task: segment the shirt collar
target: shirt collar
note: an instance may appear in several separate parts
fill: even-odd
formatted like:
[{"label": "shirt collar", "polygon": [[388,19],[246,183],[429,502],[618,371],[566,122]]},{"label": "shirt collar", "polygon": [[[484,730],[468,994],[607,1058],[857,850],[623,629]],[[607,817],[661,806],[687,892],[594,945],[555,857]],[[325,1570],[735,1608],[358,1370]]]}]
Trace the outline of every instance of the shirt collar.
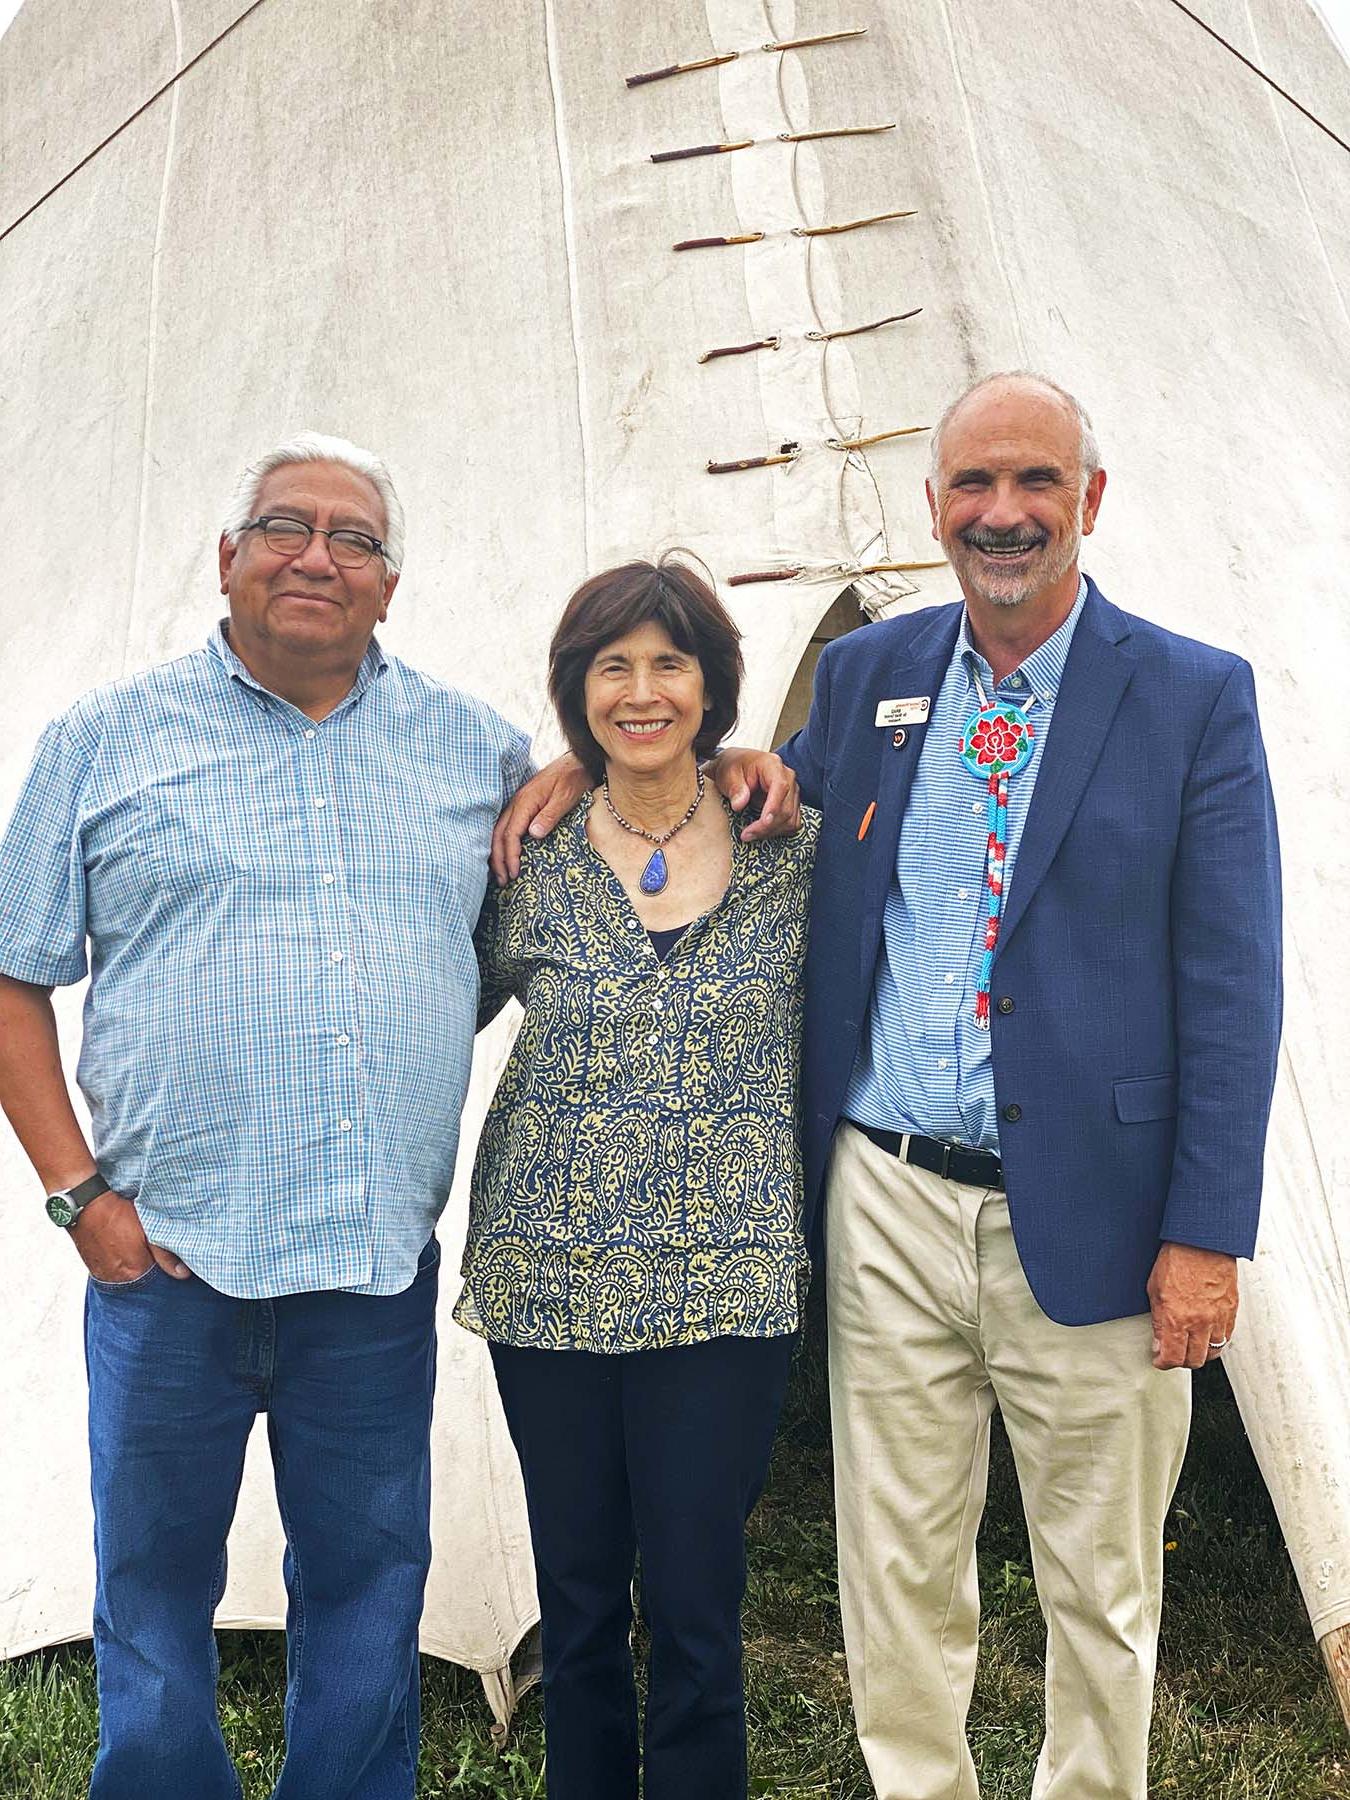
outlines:
[{"label": "shirt collar", "polygon": [[[227,619],[222,618],[217,624],[207,642],[207,651],[219,659],[228,675],[262,695],[288,703],[256,680],[230,646],[226,634]],[[346,707],[360,697],[377,677],[386,671],[387,661],[377,640],[372,636],[352,687],[339,706]]]},{"label": "shirt collar", "polygon": [[[1025,691],[1036,698],[1044,707],[1052,706],[1057,696],[1072,639],[1087,596],[1087,579],[1080,575],[1078,593],[1070,613],[1052,636],[1030,653],[1013,675],[1020,674],[1025,680]],[[972,668],[978,671],[988,691],[992,686],[992,671],[987,661],[975,648],[969,633],[968,614],[964,610],[953,659],[960,661],[968,674]],[[1000,686],[1012,680],[1010,674]]]}]

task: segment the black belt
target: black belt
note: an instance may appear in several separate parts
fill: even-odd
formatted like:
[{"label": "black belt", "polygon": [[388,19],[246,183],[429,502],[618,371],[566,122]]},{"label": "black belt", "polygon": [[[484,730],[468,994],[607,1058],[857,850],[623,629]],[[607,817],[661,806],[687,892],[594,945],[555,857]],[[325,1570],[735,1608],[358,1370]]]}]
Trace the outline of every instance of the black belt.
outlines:
[{"label": "black belt", "polygon": [[847,1118],[846,1122],[865,1135],[880,1148],[912,1164],[961,1184],[1002,1191],[1004,1187],[1001,1160],[992,1153],[953,1145],[926,1137],[905,1135]]}]

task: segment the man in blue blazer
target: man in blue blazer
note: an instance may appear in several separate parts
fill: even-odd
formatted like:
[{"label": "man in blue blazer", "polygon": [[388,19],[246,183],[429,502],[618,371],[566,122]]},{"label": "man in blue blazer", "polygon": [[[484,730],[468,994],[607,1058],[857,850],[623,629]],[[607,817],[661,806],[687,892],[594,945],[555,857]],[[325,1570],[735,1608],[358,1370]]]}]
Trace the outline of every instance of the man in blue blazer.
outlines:
[{"label": "man in blue blazer", "polygon": [[1253,1254],[1280,1017],[1279,867],[1273,808],[1248,664],[1117,610],[1078,569],[1080,538],[1094,527],[1105,483],[1089,421],[1073,397],[1034,377],[994,376],[958,399],[936,432],[929,507],[965,601],[888,621],[838,639],[821,656],[809,722],[780,752],[824,816],[812,910],[803,1087],[807,1209],[824,1207],[842,1602],[858,1728],[879,1800],[966,1800],[977,1788],[964,1730],[979,1624],[974,1555],[993,1406],[1001,1408],[1017,1462],[1048,1635],[1046,1730],[1036,1800],[1143,1800],[1161,1585],[1163,1523],[1185,1448],[1191,1370],[1222,1351],[1237,1318],[1236,1259]]},{"label": "man in blue blazer", "polygon": [[[978,383],[951,406],[935,432],[929,506],[965,601],[872,625],[832,643],[821,657],[809,721],[780,753],[823,818],[808,954],[803,1123],[808,1234],[819,1249],[823,1212],[842,1606],[858,1732],[879,1800],[974,1800],[978,1786],[964,1731],[979,1626],[974,1543],[984,1501],[990,1418],[1001,1410],[1017,1463],[1048,1636],[1045,1734],[1035,1800],[1143,1800],[1162,1577],[1162,1531],[1189,1430],[1189,1372],[1223,1350],[1237,1319],[1236,1259],[1252,1255],[1279,1028],[1279,875],[1274,817],[1248,664],[1117,610],[1078,569],[1081,538],[1093,530],[1106,482],[1088,418],[1074,398],[1042,378],[1001,374]],[[724,751],[717,781],[739,807],[757,786],[782,815],[781,771],[765,753]],[[498,872],[510,864],[510,832],[545,830],[577,797],[566,778],[549,803],[527,787],[499,828]]]}]

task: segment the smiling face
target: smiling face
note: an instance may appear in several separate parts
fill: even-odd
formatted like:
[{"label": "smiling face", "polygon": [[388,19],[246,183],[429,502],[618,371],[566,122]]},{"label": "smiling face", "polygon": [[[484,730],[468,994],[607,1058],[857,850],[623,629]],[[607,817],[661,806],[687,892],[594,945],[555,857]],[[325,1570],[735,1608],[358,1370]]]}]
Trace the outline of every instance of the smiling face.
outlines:
[{"label": "smiling face", "polygon": [[[297,555],[270,550],[260,529],[244,532],[236,546],[222,536],[219,555],[222,590],[230,600],[231,642],[247,664],[251,652],[270,666],[300,660],[358,666],[377,623],[386,619],[388,603],[398,579],[378,554],[358,569],[341,566],[332,559],[327,538],[316,533]],[[271,470],[259,488],[254,515],[284,515],[325,530],[348,527],[382,539],[385,529],[383,508],[372,482],[343,464],[305,462]]]},{"label": "smiling face", "polygon": [[1092,531],[1106,478],[1101,469],[1082,482],[1080,422],[1070,406],[1054,391],[1029,380],[1014,378],[980,387],[949,419],[942,435],[936,483],[927,486],[934,536],[941,542],[968,600],[1008,609],[1078,586],[1077,560],[1082,536]]},{"label": "smiling face", "polygon": [[610,767],[635,777],[672,773],[682,761],[694,762],[693,745],[703,725],[706,700],[703,672],[695,655],[679,649],[663,627],[651,620],[599,649],[587,669],[584,691],[586,722]]}]

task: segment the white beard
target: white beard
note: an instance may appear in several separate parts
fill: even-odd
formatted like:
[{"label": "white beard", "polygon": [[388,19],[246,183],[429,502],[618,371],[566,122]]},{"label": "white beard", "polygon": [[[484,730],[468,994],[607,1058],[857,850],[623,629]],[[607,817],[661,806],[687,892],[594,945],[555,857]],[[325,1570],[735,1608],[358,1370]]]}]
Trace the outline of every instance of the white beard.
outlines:
[{"label": "white beard", "polygon": [[[1083,506],[1080,502],[1075,528],[1063,541],[1057,554],[1023,574],[1011,575],[1000,581],[995,570],[991,579],[987,564],[982,559],[978,566],[978,580],[968,567],[966,571],[971,583],[981,598],[991,605],[1002,608],[1014,608],[1023,604],[1058,581],[1077,560],[1082,540]],[[971,547],[962,545],[962,549],[972,558],[979,554]]]}]

